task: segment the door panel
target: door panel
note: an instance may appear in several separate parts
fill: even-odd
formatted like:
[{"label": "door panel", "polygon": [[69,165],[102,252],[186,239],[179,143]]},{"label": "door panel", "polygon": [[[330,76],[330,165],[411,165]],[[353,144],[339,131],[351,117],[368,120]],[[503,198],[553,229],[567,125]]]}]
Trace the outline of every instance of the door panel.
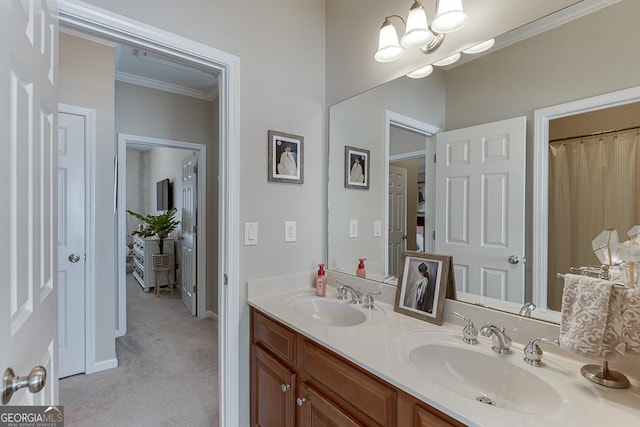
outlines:
[{"label": "door panel", "polygon": [[55,77],[57,22],[45,1],[30,2],[13,0],[0,2],[0,92],[6,95],[0,105],[0,138],[3,154],[0,161],[0,179],[5,185],[1,201],[4,209],[0,209],[0,232],[3,236],[0,255],[0,296],[0,371],[11,367],[18,376],[28,375],[34,366],[43,365],[47,371],[47,381],[44,389],[35,395],[23,389],[15,394],[9,404],[50,405],[58,401],[57,376],[57,276],[54,270],[57,259],[57,208],[55,204],[57,176],[56,141],[57,133]]},{"label": "door panel", "polygon": [[58,318],[58,332],[59,377],[64,377],[85,372],[85,289],[84,284],[85,256],[84,238],[85,220],[85,186],[84,165],[85,121],[83,116],[63,113],[59,113],[58,118],[58,266],[59,309]]},{"label": "door panel", "polygon": [[407,170],[396,166],[389,165],[389,182],[388,199],[389,203],[388,240],[388,275],[398,275],[400,270],[399,264],[401,259],[401,254],[406,248],[406,205],[407,207],[406,194]]},{"label": "door panel", "polygon": [[196,252],[197,214],[197,154],[194,153],[183,160],[182,167],[182,206],[181,265],[180,264],[181,276],[182,298],[183,303],[192,315],[197,315],[197,275]]},{"label": "door panel", "polygon": [[524,303],[524,265],[520,262],[514,265],[508,262],[509,255],[517,255],[519,259],[524,259],[524,214],[526,118],[521,117],[437,134],[436,147],[438,162],[436,166],[436,252],[453,256],[456,290],[518,303]]}]

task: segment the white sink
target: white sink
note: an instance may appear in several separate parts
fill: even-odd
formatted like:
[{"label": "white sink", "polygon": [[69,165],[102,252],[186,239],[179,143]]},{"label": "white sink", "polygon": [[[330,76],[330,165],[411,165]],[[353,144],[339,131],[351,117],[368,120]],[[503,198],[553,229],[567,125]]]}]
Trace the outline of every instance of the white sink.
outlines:
[{"label": "white sink", "polygon": [[[479,345],[470,345],[462,342],[461,335],[446,332],[422,332],[403,335],[397,339],[396,351],[399,358],[410,365],[415,372],[436,385],[464,397],[477,401],[479,405],[489,405],[507,410],[529,414],[549,414],[560,411],[567,403],[556,386],[542,378],[549,367],[537,368],[524,364],[521,349],[514,349],[512,354],[500,355],[492,351],[490,341],[482,340]],[[561,368],[553,367],[554,372]]]},{"label": "white sink", "polygon": [[298,295],[288,298],[285,303],[289,306],[294,314],[299,317],[314,324],[328,326],[338,326],[340,327],[361,325],[372,320],[384,318],[384,312],[381,308],[377,306],[370,310],[364,309],[359,305],[351,304],[347,301],[343,301],[339,300],[332,295],[328,295],[325,297],[318,297],[313,294],[308,293]]}]

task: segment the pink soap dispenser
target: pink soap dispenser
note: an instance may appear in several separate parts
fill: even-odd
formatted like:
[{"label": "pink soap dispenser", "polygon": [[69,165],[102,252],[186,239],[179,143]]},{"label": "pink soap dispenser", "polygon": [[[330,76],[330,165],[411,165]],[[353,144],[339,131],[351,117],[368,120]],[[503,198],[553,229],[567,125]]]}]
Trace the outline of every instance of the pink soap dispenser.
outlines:
[{"label": "pink soap dispenser", "polygon": [[315,293],[317,296],[324,297],[326,296],[326,277],[324,269],[324,264],[318,264],[319,268],[317,274],[316,281],[315,286],[316,284],[316,289]]},{"label": "pink soap dispenser", "polygon": [[365,259],[359,258],[359,262],[356,273],[357,276],[362,278],[366,278],[366,271],[364,261],[366,261],[366,257]]}]

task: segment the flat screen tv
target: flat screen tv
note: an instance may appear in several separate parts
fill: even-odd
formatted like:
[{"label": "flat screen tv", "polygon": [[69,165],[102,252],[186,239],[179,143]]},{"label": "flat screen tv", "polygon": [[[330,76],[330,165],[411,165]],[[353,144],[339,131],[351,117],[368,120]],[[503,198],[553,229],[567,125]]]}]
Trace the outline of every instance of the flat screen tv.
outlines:
[{"label": "flat screen tv", "polygon": [[157,205],[156,209],[159,211],[165,211],[173,208],[173,202],[172,185],[169,179],[163,179],[165,180],[158,181],[156,185],[157,189]]}]

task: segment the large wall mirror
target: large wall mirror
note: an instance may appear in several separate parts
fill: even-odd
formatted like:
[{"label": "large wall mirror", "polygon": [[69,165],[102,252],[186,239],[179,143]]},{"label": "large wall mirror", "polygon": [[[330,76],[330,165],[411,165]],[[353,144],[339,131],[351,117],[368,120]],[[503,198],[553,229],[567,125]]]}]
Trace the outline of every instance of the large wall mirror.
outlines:
[{"label": "large wall mirror", "polygon": [[[536,300],[539,306],[532,315],[547,320],[560,319],[553,312],[559,308],[558,297],[562,282],[554,278],[557,269],[566,270],[567,266],[548,259],[549,246],[558,247],[557,233],[549,232],[550,214],[557,223],[557,206],[551,214],[548,205],[549,192],[548,163],[549,139],[567,138],[640,125],[639,115],[619,113],[607,114],[603,112],[638,100],[633,90],[623,91],[640,85],[640,57],[634,54],[640,33],[634,17],[640,16],[640,1],[622,0],[532,36],[506,46],[498,39],[494,50],[472,61],[445,69],[437,69],[425,79],[399,78],[332,106],[329,113],[328,264],[331,269],[355,275],[358,258],[366,258],[367,278],[383,281],[395,273],[393,228],[399,223],[394,213],[403,210],[404,234],[399,234],[407,249],[432,250],[435,227],[435,167],[432,160],[436,133],[522,116],[527,117],[526,170],[526,215],[523,233],[526,244],[525,285],[522,302]],[[369,151],[370,186],[366,189],[345,188],[345,145]],[[407,165],[406,192],[403,200],[389,196],[396,161],[409,162],[416,165],[415,174]],[[521,304],[507,304],[497,299],[472,297],[468,300],[495,308],[517,312]],[[608,116],[594,129],[594,117],[562,123],[555,121],[592,110]],[[599,230],[616,226],[621,234],[640,220],[637,209],[622,220],[631,224],[613,225],[607,222],[593,226]],[[607,204],[605,196],[592,199],[601,208],[619,209]],[[587,253],[586,259],[571,259],[568,263],[594,263]],[[508,33],[502,36],[507,40],[513,35]],[[607,28],[596,33],[593,28]],[[513,32],[523,34],[522,28]]]}]

